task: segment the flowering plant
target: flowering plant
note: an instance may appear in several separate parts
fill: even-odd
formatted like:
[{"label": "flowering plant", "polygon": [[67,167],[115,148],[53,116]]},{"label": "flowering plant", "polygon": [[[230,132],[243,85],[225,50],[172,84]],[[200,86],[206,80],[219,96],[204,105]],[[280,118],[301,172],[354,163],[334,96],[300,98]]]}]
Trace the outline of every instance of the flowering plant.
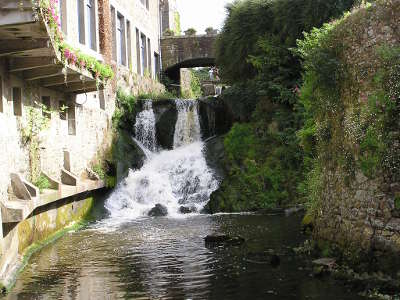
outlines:
[{"label": "flowering plant", "polygon": [[64,64],[68,64],[76,67],[80,69],[89,71],[97,81],[102,81],[110,79],[114,76],[114,74],[110,66],[103,64],[93,57],[84,54],[73,48],[65,42],[63,33],[61,29],[61,22],[58,10],[59,0],[39,0],[37,7],[47,25],[48,25],[56,49],[61,55],[61,59]]}]

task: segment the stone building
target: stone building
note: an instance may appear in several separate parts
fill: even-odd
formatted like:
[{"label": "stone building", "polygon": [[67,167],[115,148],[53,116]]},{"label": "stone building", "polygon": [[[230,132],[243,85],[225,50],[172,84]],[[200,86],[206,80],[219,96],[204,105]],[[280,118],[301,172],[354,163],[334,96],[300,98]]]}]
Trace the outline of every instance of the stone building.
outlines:
[{"label": "stone building", "polygon": [[179,13],[177,7],[176,0],[160,0],[160,4],[161,32],[164,33],[168,30],[170,30],[176,34],[174,35],[178,35],[181,33],[180,30],[180,18]]},{"label": "stone building", "polygon": [[[163,86],[156,81],[160,70],[160,8],[158,0],[25,0],[11,1],[0,1],[0,148],[0,203],[1,209],[0,244],[1,248],[0,269],[0,281],[8,283],[27,247],[60,229],[84,214],[84,209],[88,207],[88,201],[79,196],[84,192],[99,189],[105,184],[94,171],[104,158],[111,144],[112,132],[111,128],[117,86],[121,86],[133,93],[163,91]],[[37,186],[42,179],[48,184],[40,191]],[[59,203],[60,199],[72,198],[69,202]]]}]

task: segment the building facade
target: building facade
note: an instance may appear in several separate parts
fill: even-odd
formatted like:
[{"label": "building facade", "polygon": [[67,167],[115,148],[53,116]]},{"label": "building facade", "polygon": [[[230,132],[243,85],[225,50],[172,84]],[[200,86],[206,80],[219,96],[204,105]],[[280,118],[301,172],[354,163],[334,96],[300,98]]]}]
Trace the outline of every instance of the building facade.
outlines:
[{"label": "building facade", "polygon": [[[1,248],[0,269],[0,281],[7,283],[9,278],[27,247],[69,223],[77,212],[79,205],[63,207],[70,210],[60,226],[58,213],[63,206],[56,202],[62,199],[103,187],[105,183],[92,171],[103,161],[112,141],[112,117],[114,112],[117,87],[121,86],[130,92],[143,93],[163,90],[163,86],[157,82],[160,66],[160,8],[158,0],[59,0],[41,1],[21,0],[17,1],[0,1],[0,145],[2,154],[0,158],[0,199],[1,213],[0,242]],[[38,186],[44,178],[47,184],[43,189]],[[110,65],[114,72],[114,77],[110,78]],[[38,221],[43,214],[47,214],[43,222]]]}]

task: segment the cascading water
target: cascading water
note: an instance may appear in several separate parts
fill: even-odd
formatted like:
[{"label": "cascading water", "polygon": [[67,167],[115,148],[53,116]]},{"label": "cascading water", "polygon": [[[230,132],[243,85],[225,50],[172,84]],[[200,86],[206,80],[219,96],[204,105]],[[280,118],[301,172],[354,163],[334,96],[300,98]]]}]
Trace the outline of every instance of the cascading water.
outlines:
[{"label": "cascading water", "polygon": [[197,101],[181,100],[176,100],[176,105],[178,112],[178,116],[175,129],[174,138],[174,148],[189,144],[195,141],[199,141],[201,139],[200,128],[198,113],[198,106]]},{"label": "cascading water", "polygon": [[128,176],[119,185],[107,201],[106,206],[112,217],[121,218],[135,218],[147,215],[150,210],[158,203],[168,208],[168,215],[174,217],[180,216],[180,208],[184,207],[192,211],[200,211],[209,199],[210,195],[218,186],[218,182],[213,173],[207,165],[203,152],[204,144],[201,140],[197,102],[190,100],[176,100],[176,106],[179,113],[175,127],[174,142],[174,149],[170,151],[164,151],[156,152],[155,119],[151,104],[151,102],[146,102],[145,110],[138,114],[135,128],[136,132],[136,137],[140,144],[151,151],[143,167],[139,170],[131,170]]},{"label": "cascading water", "polygon": [[144,102],[143,109],[136,117],[135,130],[136,140],[140,143],[139,146],[144,146],[148,150],[152,152],[156,151],[156,140],[155,121],[155,117],[152,106],[152,101],[148,100]]}]

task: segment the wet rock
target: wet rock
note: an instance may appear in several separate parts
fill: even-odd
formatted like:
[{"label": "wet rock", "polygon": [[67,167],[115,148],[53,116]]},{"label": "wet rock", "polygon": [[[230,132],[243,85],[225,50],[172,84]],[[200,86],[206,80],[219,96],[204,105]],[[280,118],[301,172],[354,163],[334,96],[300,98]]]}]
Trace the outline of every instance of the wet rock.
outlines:
[{"label": "wet rock", "polygon": [[207,97],[199,99],[199,112],[201,131],[203,139],[206,139],[213,136],[218,135],[223,135],[229,131],[233,123],[233,118],[225,102],[219,97]]},{"label": "wet rock", "polygon": [[160,204],[156,204],[154,208],[153,208],[149,211],[148,216],[155,217],[167,216],[168,215],[168,211],[167,207],[164,206]]},{"label": "wet rock", "polygon": [[313,272],[314,276],[323,276],[323,275],[331,273],[332,270],[336,268],[336,260],[331,258],[322,258],[313,261]]},{"label": "wet rock", "polygon": [[224,140],[225,136],[217,136],[206,141],[205,146],[205,156],[207,164],[215,173],[218,179],[222,179],[226,176],[226,172],[224,166],[225,153],[224,146]]},{"label": "wet rock", "polygon": [[146,155],[134,141],[130,133],[126,131],[121,130],[118,135],[117,141],[115,145],[115,152],[114,154],[116,162],[116,169],[117,181],[120,182],[123,178],[127,176],[130,169],[140,169],[143,165],[146,158]]},{"label": "wet rock", "polygon": [[175,130],[175,125],[177,120],[178,114],[176,107],[175,100],[171,99],[172,100],[160,100],[153,102],[153,110],[155,115],[156,121],[156,135],[157,143],[164,149],[173,149],[174,136]]},{"label": "wet rock", "polygon": [[245,243],[245,239],[239,236],[236,236],[232,237],[227,235],[209,235],[204,238],[206,247],[228,246],[237,246],[241,245]]},{"label": "wet rock", "polygon": [[302,212],[305,210],[303,206],[298,206],[290,208],[284,210],[284,212],[286,216],[290,216],[297,213]]},{"label": "wet rock", "polygon": [[191,207],[181,206],[179,210],[180,213],[183,214],[188,214],[197,212],[197,208],[193,206]]}]

